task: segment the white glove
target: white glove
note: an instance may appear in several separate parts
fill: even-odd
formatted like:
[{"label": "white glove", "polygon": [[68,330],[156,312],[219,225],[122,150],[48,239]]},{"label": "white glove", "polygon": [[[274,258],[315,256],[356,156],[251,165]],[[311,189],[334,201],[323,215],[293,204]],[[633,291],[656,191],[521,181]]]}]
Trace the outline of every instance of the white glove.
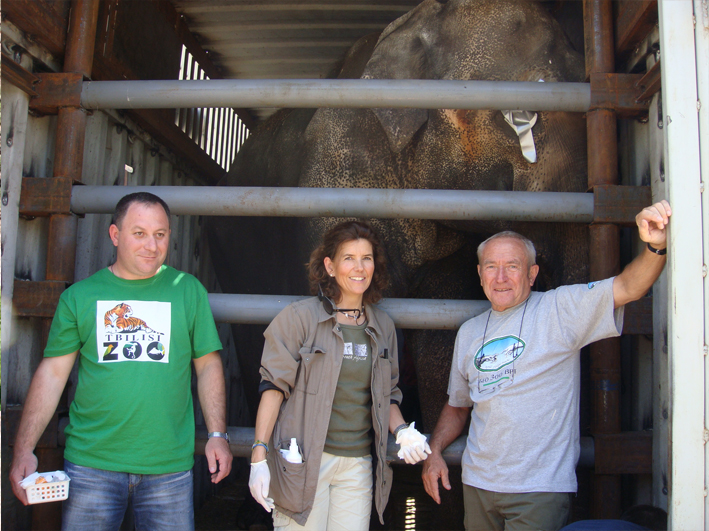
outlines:
[{"label": "white glove", "polygon": [[268,497],[270,482],[270,473],[266,459],[255,463],[251,463],[251,469],[248,483],[251,494],[258,503],[263,506],[268,513],[274,508],[274,500]]},{"label": "white glove", "polygon": [[431,451],[425,436],[415,429],[415,422],[412,422],[409,427],[400,430],[397,435],[396,439],[396,443],[400,445],[400,449],[397,454],[400,459],[404,459],[407,464],[415,464],[427,458]]}]

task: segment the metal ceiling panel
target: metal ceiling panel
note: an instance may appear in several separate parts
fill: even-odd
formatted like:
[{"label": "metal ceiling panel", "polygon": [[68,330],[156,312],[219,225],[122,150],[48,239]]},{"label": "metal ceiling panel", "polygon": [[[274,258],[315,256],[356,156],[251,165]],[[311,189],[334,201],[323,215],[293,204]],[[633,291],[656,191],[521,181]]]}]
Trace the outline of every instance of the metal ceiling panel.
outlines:
[{"label": "metal ceiling panel", "polygon": [[[381,32],[390,22],[403,15],[418,4],[421,0],[323,0],[317,1],[277,0],[172,0],[174,7],[184,18],[188,26],[225,78],[240,79],[318,79],[336,76],[348,49],[360,38],[369,34]],[[272,110],[254,109],[254,113],[262,119],[271,114]]]}]

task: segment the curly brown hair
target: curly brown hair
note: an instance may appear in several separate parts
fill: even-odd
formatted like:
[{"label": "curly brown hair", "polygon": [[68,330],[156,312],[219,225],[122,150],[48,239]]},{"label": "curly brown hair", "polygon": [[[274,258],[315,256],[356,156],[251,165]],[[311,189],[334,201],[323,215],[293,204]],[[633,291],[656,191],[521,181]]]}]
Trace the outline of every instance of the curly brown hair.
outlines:
[{"label": "curly brown hair", "polygon": [[337,302],[341,296],[340,288],[334,277],[330,277],[325,268],[324,261],[326,257],[334,259],[343,244],[347,242],[362,239],[369,241],[372,246],[374,258],[374,271],[371,283],[363,296],[363,304],[372,304],[381,300],[383,291],[388,287],[389,279],[385,251],[377,234],[368,223],[361,221],[346,221],[335,226],[324,235],[322,244],[317,247],[311,254],[308,266],[310,289],[313,295],[318,294],[318,287],[322,288],[323,294]]}]

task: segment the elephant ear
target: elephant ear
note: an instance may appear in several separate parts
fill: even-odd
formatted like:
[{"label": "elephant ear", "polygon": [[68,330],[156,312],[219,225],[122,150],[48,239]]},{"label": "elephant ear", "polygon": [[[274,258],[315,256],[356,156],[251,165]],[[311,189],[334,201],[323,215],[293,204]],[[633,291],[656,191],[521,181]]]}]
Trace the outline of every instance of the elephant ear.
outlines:
[{"label": "elephant ear", "polygon": [[[428,41],[432,35],[420,33],[421,20],[435,16],[441,8],[437,2],[424,2],[393,22],[383,31],[362,76],[363,79],[431,79],[433,71],[427,51],[434,44]],[[410,108],[398,109],[377,108],[372,110],[385,131],[391,147],[395,153],[399,153],[411,140],[416,133],[429,119],[428,109],[414,109]]]}]

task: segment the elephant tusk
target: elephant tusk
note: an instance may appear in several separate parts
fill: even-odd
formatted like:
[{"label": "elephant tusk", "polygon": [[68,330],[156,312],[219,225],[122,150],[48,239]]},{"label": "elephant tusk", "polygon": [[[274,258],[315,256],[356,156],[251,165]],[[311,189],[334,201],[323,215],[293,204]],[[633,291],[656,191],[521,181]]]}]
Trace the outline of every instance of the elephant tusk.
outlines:
[{"label": "elephant tusk", "polygon": [[516,133],[518,135],[521,149],[524,157],[528,162],[533,163],[537,161],[536,151],[532,132],[532,128],[535,124],[537,119],[537,113],[520,110],[503,110],[502,113],[505,120]]}]

